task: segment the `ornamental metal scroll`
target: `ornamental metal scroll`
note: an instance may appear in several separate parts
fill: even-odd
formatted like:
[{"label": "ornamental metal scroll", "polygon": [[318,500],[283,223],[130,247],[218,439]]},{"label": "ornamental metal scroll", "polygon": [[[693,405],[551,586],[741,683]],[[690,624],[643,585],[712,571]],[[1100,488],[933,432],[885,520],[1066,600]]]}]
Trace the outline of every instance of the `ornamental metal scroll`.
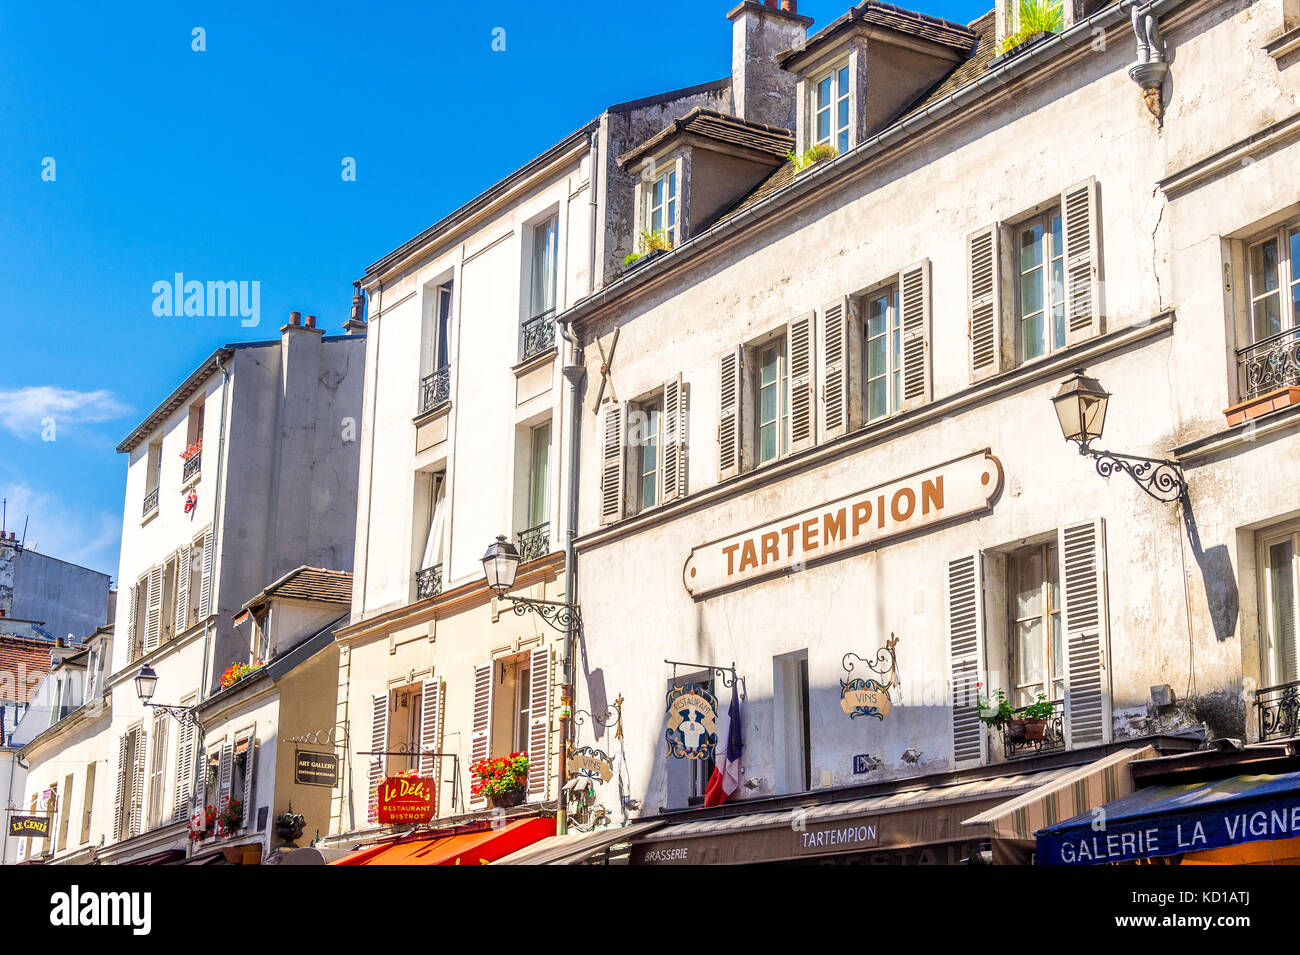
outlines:
[{"label": "ornamental metal scroll", "polygon": [[566,764],[566,776],[571,780],[580,777],[597,779],[607,784],[614,776],[613,756],[600,749],[589,745],[573,746],[588,718],[595,724],[603,728],[615,727],[615,739],[622,740],[621,708],[624,701],[621,694],[603,714],[597,715],[587,710],[577,709],[573,715],[573,739],[569,740]]},{"label": "ornamental metal scroll", "polygon": [[[883,720],[892,710],[893,702],[890,696],[890,688],[901,686],[897,668],[896,647],[898,639],[891,631],[890,640],[871,658],[865,658],[851,652],[846,653],[842,659],[842,667],[851,678],[841,680],[841,709],[852,719],[862,716]],[[868,677],[851,677],[857,666],[862,665],[882,679]]]}]

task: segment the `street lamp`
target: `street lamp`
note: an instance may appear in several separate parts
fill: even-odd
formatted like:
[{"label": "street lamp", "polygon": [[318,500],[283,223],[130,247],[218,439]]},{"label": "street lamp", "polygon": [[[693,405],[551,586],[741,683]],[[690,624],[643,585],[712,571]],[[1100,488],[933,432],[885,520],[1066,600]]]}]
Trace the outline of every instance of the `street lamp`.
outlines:
[{"label": "street lamp", "polygon": [[520,559],[519,553],[504,535],[499,535],[496,540],[488,549],[482,561],[488,586],[498,597],[503,596],[513,587]]},{"label": "street lamp", "polygon": [[146,663],[141,669],[135,679],[136,690],[139,698],[144,704],[148,705],[155,691],[158,678],[156,672]]},{"label": "street lamp", "polygon": [[1184,499],[1187,491],[1184,472],[1176,461],[1152,458],[1093,449],[1089,444],[1102,436],[1110,395],[1097,381],[1079,370],[1063,383],[1052,400],[1064,438],[1077,444],[1080,454],[1094,459],[1098,473],[1108,478],[1118,469],[1127,474],[1150,496],[1164,503],[1174,503]]},{"label": "street lamp", "polygon": [[523,616],[530,612],[535,613],[556,630],[565,633],[572,627],[575,632],[582,632],[581,608],[575,603],[535,600],[510,594],[509,591],[513,588],[520,559],[519,553],[504,535],[499,535],[489,547],[482,559],[487,586],[499,598],[510,600],[516,615]]},{"label": "street lamp", "polygon": [[138,697],[144,706],[167,713],[183,724],[188,723],[194,725],[202,734],[203,728],[197,714],[197,707],[175,706],[151,702],[157,686],[158,676],[151,666],[144,664],[134,679]]}]

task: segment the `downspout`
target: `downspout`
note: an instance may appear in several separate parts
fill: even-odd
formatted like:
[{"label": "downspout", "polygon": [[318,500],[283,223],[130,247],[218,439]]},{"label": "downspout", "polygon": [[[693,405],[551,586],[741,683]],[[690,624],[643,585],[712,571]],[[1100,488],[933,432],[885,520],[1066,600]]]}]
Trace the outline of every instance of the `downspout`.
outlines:
[{"label": "downspout", "polygon": [[[566,600],[577,606],[577,574],[575,541],[577,532],[581,417],[582,408],[580,390],[586,367],[581,363],[581,344],[568,325],[560,324],[557,329],[569,346],[569,361],[563,366],[563,374],[567,381],[570,408],[567,498],[567,511],[564,548],[565,560]],[[574,669],[575,647],[580,625],[572,616],[565,632],[562,668],[560,734],[558,760],[556,832],[559,836],[567,833],[567,752],[574,691]]]}]

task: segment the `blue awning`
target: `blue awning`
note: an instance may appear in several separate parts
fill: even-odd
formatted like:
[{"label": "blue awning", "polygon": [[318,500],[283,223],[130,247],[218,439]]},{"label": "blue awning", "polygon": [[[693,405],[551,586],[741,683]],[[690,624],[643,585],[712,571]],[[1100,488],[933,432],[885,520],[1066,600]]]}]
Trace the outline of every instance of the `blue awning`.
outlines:
[{"label": "blue awning", "polygon": [[1039,864],[1071,865],[1124,862],[1244,844],[1250,842],[1300,837],[1300,772],[1276,775],[1239,776],[1208,783],[1148,787],[1037,832],[1037,860]]}]

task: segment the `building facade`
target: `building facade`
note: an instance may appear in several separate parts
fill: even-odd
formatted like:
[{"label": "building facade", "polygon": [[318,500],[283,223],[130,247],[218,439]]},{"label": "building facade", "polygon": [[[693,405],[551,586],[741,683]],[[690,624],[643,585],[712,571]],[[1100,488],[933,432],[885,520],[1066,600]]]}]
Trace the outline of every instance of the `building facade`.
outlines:
[{"label": "building facade", "polygon": [[110,601],[111,581],[109,575],[55,558],[25,546],[14,531],[0,532],[0,616],[34,621],[53,637],[79,642],[111,618]]}]

